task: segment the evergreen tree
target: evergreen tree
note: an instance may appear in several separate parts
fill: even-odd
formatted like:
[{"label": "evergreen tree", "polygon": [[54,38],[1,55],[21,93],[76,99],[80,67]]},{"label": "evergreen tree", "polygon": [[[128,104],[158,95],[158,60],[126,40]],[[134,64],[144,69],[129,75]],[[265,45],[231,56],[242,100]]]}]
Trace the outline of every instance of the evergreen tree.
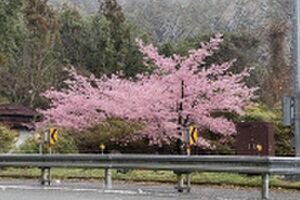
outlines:
[{"label": "evergreen tree", "polygon": [[1,94],[7,98],[11,102],[18,103],[34,107],[37,106],[41,106],[43,103],[39,94],[58,83],[59,78],[62,67],[56,58],[55,46],[59,35],[58,32],[59,25],[55,17],[55,13],[47,4],[47,0],[27,0],[24,5],[23,16],[22,29],[18,35],[14,40],[18,48],[11,54],[9,61],[6,66],[1,72],[1,76],[0,80],[1,84]]},{"label": "evergreen tree", "polygon": [[87,29],[86,22],[80,14],[78,10],[70,8],[67,4],[64,4],[62,10],[59,15],[60,27],[59,31],[60,33],[60,43],[58,49],[61,53],[60,57],[62,62],[65,64],[70,64],[76,66],[84,66],[85,64],[84,48],[85,44],[84,43],[87,38],[84,37],[87,31],[86,27]]},{"label": "evergreen tree", "polygon": [[124,22],[119,25],[118,30],[112,23],[117,20],[111,20],[99,13],[92,17],[88,31],[87,36],[87,40],[89,44],[85,45],[90,49],[83,51],[89,54],[84,57],[87,58],[86,66],[89,71],[93,73],[97,76],[100,76],[104,74],[109,75],[116,73],[126,78],[133,77],[137,74],[146,70],[143,64],[143,57],[139,50],[137,45],[135,41],[134,32],[130,25]]},{"label": "evergreen tree", "polygon": [[275,105],[281,105],[281,101],[283,96],[287,96],[292,94],[292,87],[291,83],[292,77],[292,68],[288,62],[285,54],[285,49],[286,37],[288,29],[288,26],[286,22],[279,21],[275,21],[269,25],[270,33],[270,37],[269,41],[271,51],[270,54],[271,58],[267,68],[267,73],[262,81],[261,100],[271,107]]},{"label": "evergreen tree", "polygon": [[90,17],[82,17],[77,10],[70,8],[65,5],[61,13],[59,18],[61,25],[60,31],[61,39],[61,47],[59,47],[61,54],[61,60],[78,68],[85,69],[99,77],[104,74],[109,75],[116,73],[123,74],[124,77],[133,77],[137,74],[145,70],[143,65],[142,56],[138,49],[135,40],[135,31],[132,26],[126,23],[124,15],[120,6],[113,0],[106,0],[104,1],[100,1],[100,9],[96,14]]},{"label": "evergreen tree", "polygon": [[21,0],[9,0],[11,1],[4,0],[0,0],[0,65],[4,65],[7,61],[9,59],[10,53],[16,49],[17,47],[15,41],[16,34],[18,31],[18,24],[20,20],[21,6],[22,8],[23,1]]}]

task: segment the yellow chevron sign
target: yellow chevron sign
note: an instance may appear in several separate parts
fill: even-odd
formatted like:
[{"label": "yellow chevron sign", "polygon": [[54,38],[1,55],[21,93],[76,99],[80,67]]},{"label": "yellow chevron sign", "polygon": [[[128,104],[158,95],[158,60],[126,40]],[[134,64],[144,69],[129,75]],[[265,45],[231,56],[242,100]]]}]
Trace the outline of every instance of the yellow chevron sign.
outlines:
[{"label": "yellow chevron sign", "polygon": [[50,137],[50,141],[49,145],[51,146],[55,145],[58,140],[58,130],[55,128],[51,128],[49,129]]},{"label": "yellow chevron sign", "polygon": [[190,145],[196,145],[196,144],[198,140],[198,135],[197,128],[195,126],[191,126],[189,127],[190,141]]}]

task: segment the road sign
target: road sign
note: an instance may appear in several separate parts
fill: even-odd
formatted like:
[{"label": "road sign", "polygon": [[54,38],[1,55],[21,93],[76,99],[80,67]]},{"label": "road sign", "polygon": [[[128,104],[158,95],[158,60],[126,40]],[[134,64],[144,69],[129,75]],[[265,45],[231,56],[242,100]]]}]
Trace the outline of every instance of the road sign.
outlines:
[{"label": "road sign", "polygon": [[258,152],[262,152],[263,148],[264,147],[260,144],[257,144],[256,147],[256,151]]},{"label": "road sign", "polygon": [[102,151],[106,148],[104,144],[100,144],[99,147],[101,151],[102,149]]},{"label": "road sign", "polygon": [[104,144],[100,144],[99,147],[102,153],[103,154],[106,147]]},{"label": "road sign", "polygon": [[197,128],[195,126],[191,126],[189,127],[190,141],[190,145],[196,145],[196,144],[198,140],[198,135]]},{"label": "road sign", "polygon": [[49,145],[51,146],[55,145],[58,140],[58,130],[55,128],[51,128],[49,129],[50,137],[50,141]]},{"label": "road sign", "polygon": [[294,98],[290,96],[285,96],[283,99],[283,106],[282,104],[283,112],[283,125],[286,126],[292,126],[294,123],[294,116],[295,102]]}]

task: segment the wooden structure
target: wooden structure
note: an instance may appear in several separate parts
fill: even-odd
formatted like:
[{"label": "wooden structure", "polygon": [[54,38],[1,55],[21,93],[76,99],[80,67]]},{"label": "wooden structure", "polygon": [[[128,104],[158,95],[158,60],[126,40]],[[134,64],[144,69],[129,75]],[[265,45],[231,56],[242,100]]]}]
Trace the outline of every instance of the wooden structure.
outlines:
[{"label": "wooden structure", "polygon": [[35,129],[35,127],[34,122],[38,120],[40,117],[39,113],[32,109],[20,105],[12,104],[1,104],[0,107],[0,124],[3,124],[7,126],[12,129],[20,130],[21,129],[25,129],[30,131]]}]

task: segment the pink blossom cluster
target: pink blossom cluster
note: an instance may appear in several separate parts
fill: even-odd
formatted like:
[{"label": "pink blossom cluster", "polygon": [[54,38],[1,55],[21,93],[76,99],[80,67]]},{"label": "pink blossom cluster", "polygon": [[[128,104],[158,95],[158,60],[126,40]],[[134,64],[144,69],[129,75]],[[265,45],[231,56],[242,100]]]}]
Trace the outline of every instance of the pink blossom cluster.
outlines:
[{"label": "pink blossom cluster", "polygon": [[[144,58],[145,66],[154,65],[156,69],[150,75],[140,74],[136,80],[122,79],[115,75],[108,77],[104,76],[100,78],[82,76],[73,69],[69,69],[71,78],[65,81],[67,88],[59,91],[51,89],[47,91],[42,95],[52,101],[50,109],[40,111],[46,116],[43,124],[52,124],[63,127],[70,127],[82,130],[101,122],[108,118],[114,117],[141,122],[145,125],[145,129],[139,134],[134,135],[129,139],[134,140],[147,137],[153,144],[160,144],[169,143],[179,136],[177,131],[178,105],[183,104],[182,116],[190,115],[190,120],[201,130],[208,129],[217,134],[228,136],[234,134],[236,130],[233,122],[221,115],[214,115],[214,113],[230,113],[243,114],[243,108],[249,104],[254,97],[255,88],[248,88],[243,81],[245,77],[249,76],[249,69],[237,74],[228,72],[234,61],[217,64],[207,67],[198,68],[205,63],[205,59],[216,51],[222,41],[222,36],[218,34],[208,42],[201,44],[201,48],[189,51],[187,56],[174,55],[170,57],[166,57],[159,54],[157,49],[152,45],[145,45],[141,40],[137,41]],[[200,136],[198,144],[209,148],[209,142]],[[181,97],[182,81],[184,85],[184,98]]]}]

